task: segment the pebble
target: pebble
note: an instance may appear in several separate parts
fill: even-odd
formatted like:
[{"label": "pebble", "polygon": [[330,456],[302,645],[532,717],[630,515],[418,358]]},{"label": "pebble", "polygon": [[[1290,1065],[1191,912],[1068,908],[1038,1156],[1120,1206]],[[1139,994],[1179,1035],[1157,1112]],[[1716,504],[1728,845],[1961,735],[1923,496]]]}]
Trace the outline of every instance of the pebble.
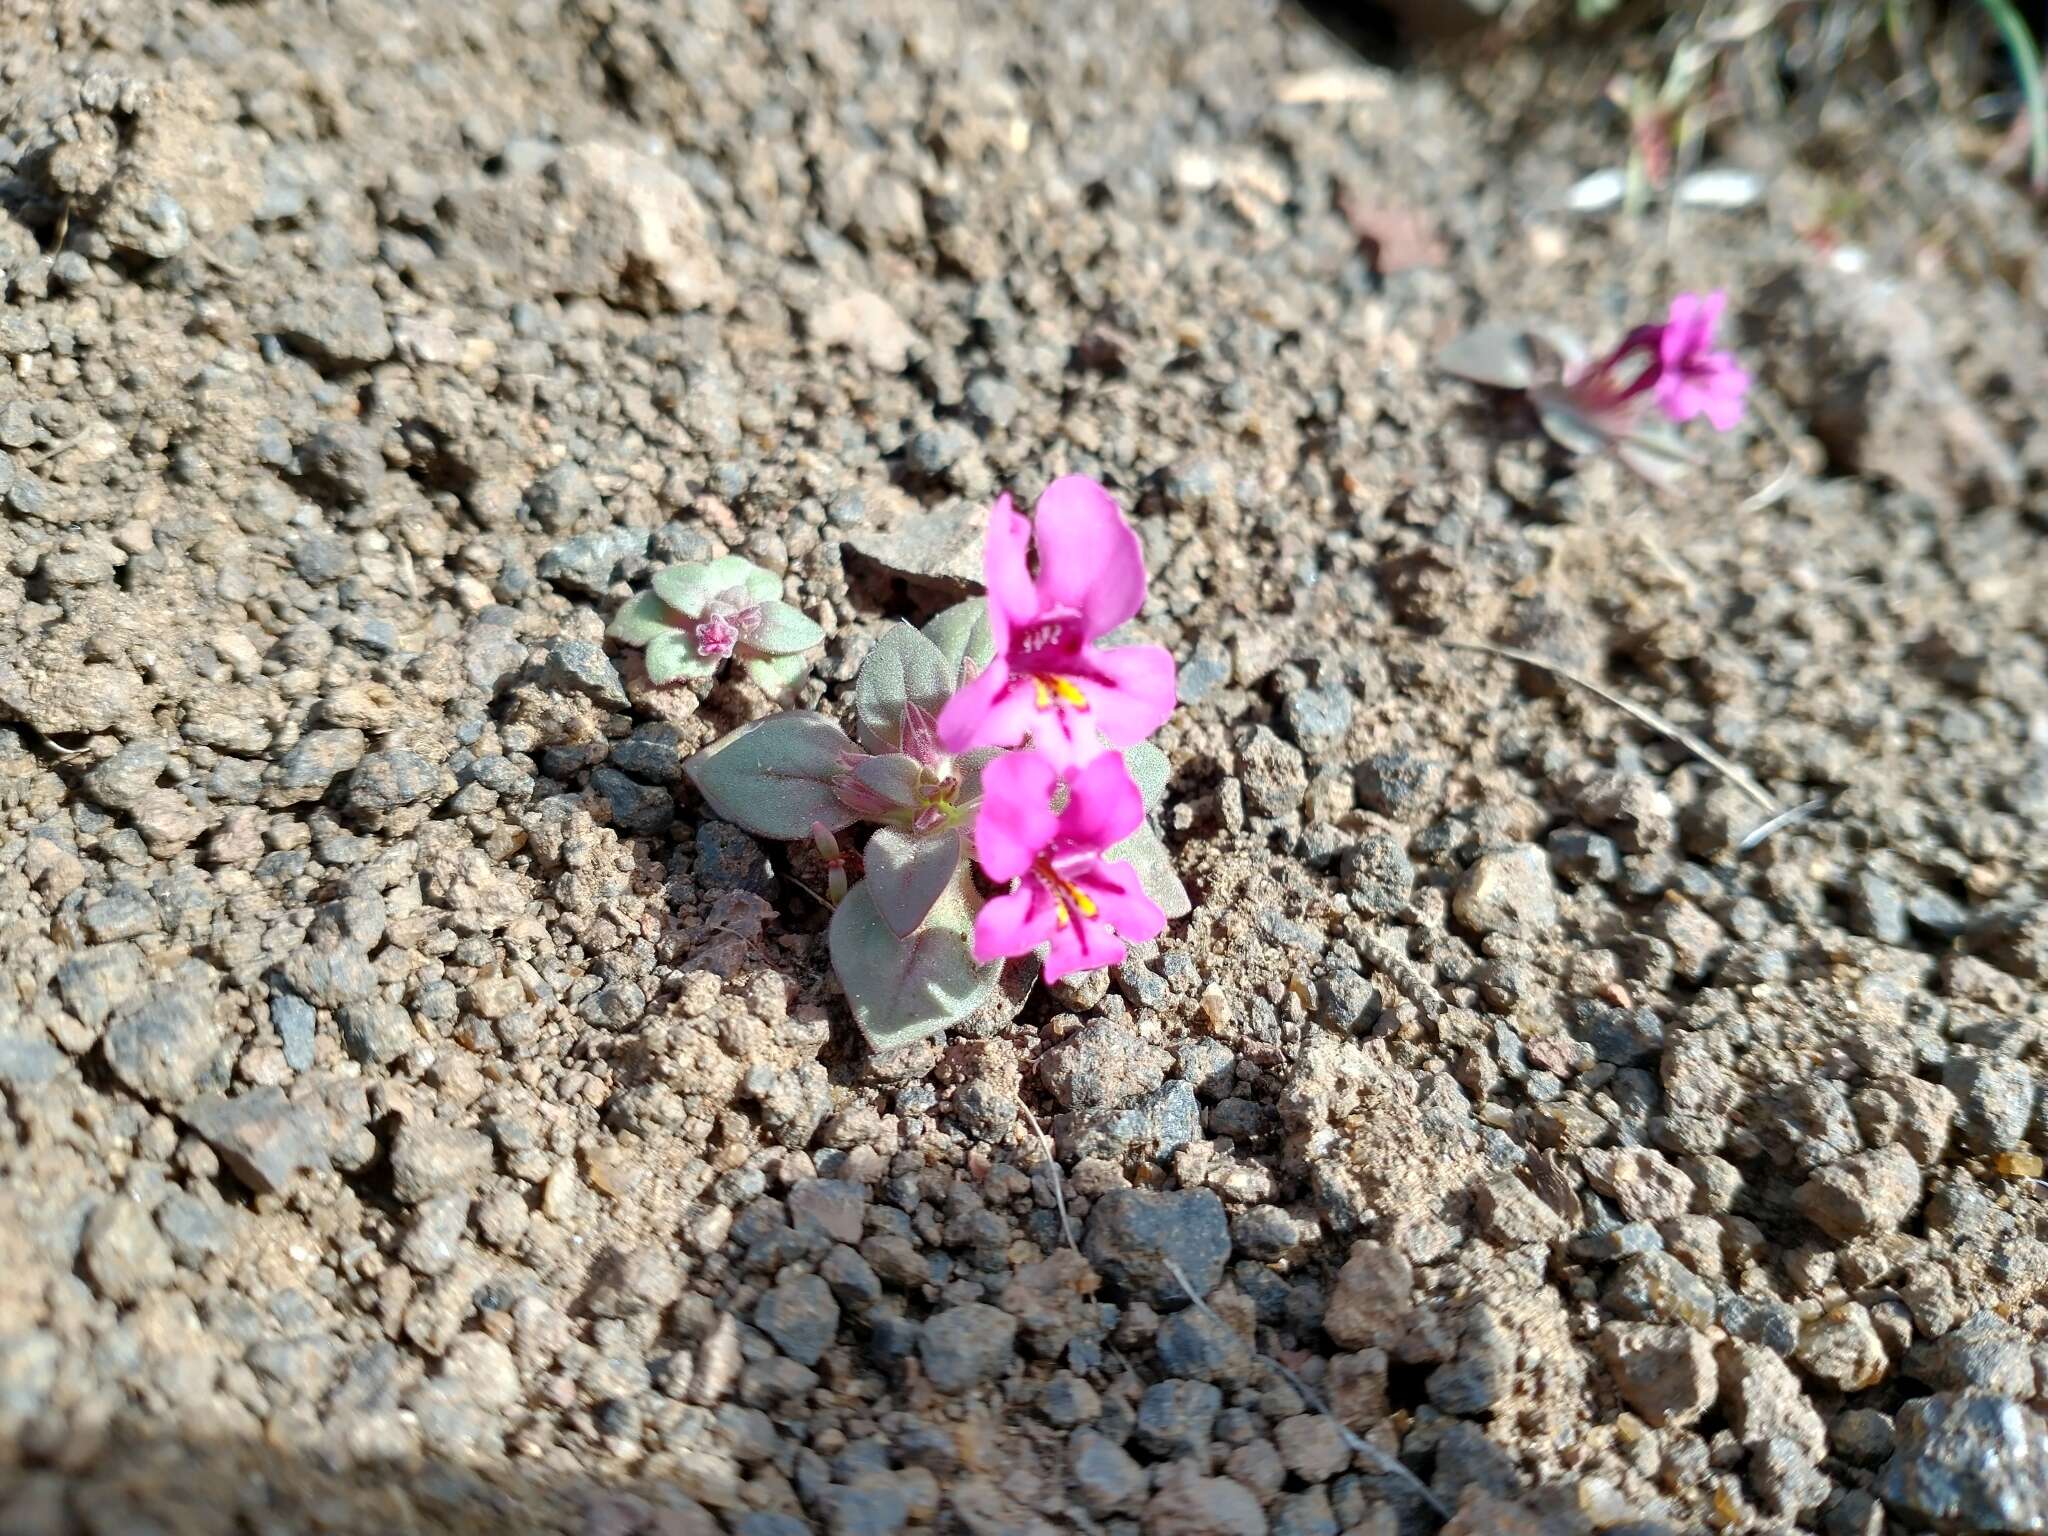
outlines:
[{"label": "pebble", "polygon": [[120,1005],[136,994],[142,980],[142,963],[139,951],[131,944],[117,943],[86,949],[64,963],[56,974],[56,987],[67,1008],[90,1029],[97,1031]]},{"label": "pebble", "polygon": [[288,988],[316,1006],[331,1009],[375,995],[378,978],[366,952],[357,944],[342,942],[323,944],[304,944],[293,950],[279,969],[279,977]]},{"label": "pebble", "polygon": [[482,1132],[424,1118],[403,1120],[392,1139],[389,1156],[393,1195],[404,1205],[418,1205],[445,1193],[471,1190],[492,1167],[492,1144]]},{"label": "pebble", "polygon": [[1295,817],[1308,790],[1309,776],[1301,751],[1262,724],[1243,732],[1236,745],[1236,774],[1242,784],[1247,807],[1257,815],[1283,820]]},{"label": "pebble", "polygon": [[1145,1470],[1119,1445],[1102,1434],[1085,1431],[1075,1435],[1068,1444],[1068,1471],[1076,1493],[1091,1514],[1099,1518],[1121,1513],[1137,1513],[1150,1491]]},{"label": "pebble", "polygon": [[1395,837],[1385,833],[1373,833],[1345,852],[1340,867],[1344,888],[1355,909],[1374,917],[1393,918],[1409,906],[1417,874],[1405,848]]},{"label": "pebble", "polygon": [[332,370],[342,370],[371,366],[391,356],[395,345],[378,293],[366,284],[347,281],[330,285],[324,291],[288,301],[278,313],[273,328],[282,339]]},{"label": "pebble", "polygon": [[114,811],[129,811],[156,785],[169,763],[169,756],[161,746],[153,742],[143,741],[127,743],[85,775],[82,786],[96,802]]},{"label": "pebble", "polygon": [[300,1171],[322,1171],[330,1165],[325,1139],[306,1109],[293,1105],[277,1086],[262,1086],[232,1098],[212,1093],[180,1109],[180,1118],[212,1147],[233,1174],[257,1194],[283,1190]]},{"label": "pebble", "polygon": [[591,774],[590,785],[605,800],[613,827],[628,835],[654,833],[665,829],[673,816],[674,806],[670,791],[657,785],[645,784],[612,767],[596,768]]},{"label": "pebble", "polygon": [[535,568],[538,577],[559,589],[594,598],[604,598],[627,567],[645,560],[650,536],[646,529],[615,527],[582,533],[543,552]]},{"label": "pebble", "polygon": [[174,1106],[191,1098],[211,1075],[227,1033],[216,1000],[182,987],[146,995],[141,1002],[109,1024],[102,1045],[108,1064],[125,1086],[141,1096]]},{"label": "pebble", "polygon": [[1800,1210],[1832,1237],[1841,1240],[1896,1231],[1920,1204],[1923,1185],[1921,1170],[1904,1147],[1886,1147],[1846,1158],[1817,1170],[1797,1192],[1796,1200]]},{"label": "pebble", "polygon": [[338,1032],[344,1048],[355,1060],[369,1065],[383,1066],[403,1055],[419,1043],[419,1034],[406,1010],[401,1006],[378,999],[345,1003],[337,1013]]},{"label": "pebble", "polygon": [[591,642],[567,638],[559,638],[549,644],[543,658],[539,678],[541,686],[554,692],[585,697],[609,709],[624,712],[630,707],[620,675],[600,645]]},{"label": "pebble", "polygon": [[134,1199],[118,1195],[101,1203],[87,1221],[81,1250],[85,1269],[96,1290],[111,1301],[123,1304],[135,1302],[146,1293],[169,1283],[176,1272],[170,1247],[159,1232],[147,1209]]},{"label": "pebble", "polygon": [[1173,1060],[1166,1051],[1142,1040],[1131,1027],[1098,1019],[1050,1048],[1039,1061],[1038,1076],[1064,1108],[1083,1108],[1121,1103],[1158,1088]]},{"label": "pebble", "polygon": [[1943,1393],[1906,1402],[1896,1417],[1897,1448],[1881,1474],[1876,1490],[1895,1516],[1927,1523],[1942,1533],[2037,1533],[2048,1529],[2048,1418],[2023,1402],[2001,1396]]},{"label": "pebble", "polygon": [[1310,758],[1323,759],[1341,744],[1351,727],[1354,705],[1352,694],[1341,686],[1300,688],[1287,696],[1282,705],[1282,720],[1289,735]]},{"label": "pebble", "polygon": [[315,1014],[313,1008],[294,993],[281,991],[271,993],[269,1004],[270,1020],[278,1036],[285,1061],[295,1073],[308,1070],[313,1065]]},{"label": "pebble", "polygon": [[1223,1402],[1221,1390],[1211,1383],[1180,1379],[1166,1379],[1150,1385],[1140,1399],[1135,1425],[1135,1439],[1142,1449],[1155,1456],[1170,1459],[1194,1455],[1208,1444],[1214,1422]]},{"label": "pebble", "polygon": [[904,1529],[909,1519],[908,1499],[901,1490],[892,1486],[835,1487],[824,1489],[817,1503],[823,1515],[826,1536],[893,1536]]},{"label": "pebble", "polygon": [[297,457],[297,474],[311,491],[346,506],[367,503],[377,493],[387,471],[379,443],[367,430],[353,423],[331,423],[321,428],[300,447]]},{"label": "pebble", "polygon": [[785,1356],[804,1366],[816,1365],[834,1338],[840,1319],[840,1308],[826,1280],[815,1274],[784,1274],[757,1302],[753,1316],[754,1325],[770,1337]]},{"label": "pebble", "polygon": [[1546,855],[1532,845],[1483,852],[1462,875],[1453,893],[1452,908],[1459,921],[1479,934],[1502,934],[1525,938],[1539,937],[1554,928],[1558,921],[1557,897]]},{"label": "pebble", "polygon": [[405,749],[372,752],[363,757],[349,775],[345,798],[349,809],[359,815],[372,816],[407,806],[437,802],[455,791],[453,775],[418,752]]},{"label": "pebble", "polygon": [[1610,1323],[1601,1328],[1598,1350],[1625,1402],[1652,1427],[1692,1424],[1712,1407],[1720,1390],[1712,1343],[1697,1329],[1674,1325]]},{"label": "pebble", "polygon": [[1356,777],[1359,804],[1382,815],[1400,818],[1421,807],[1432,797],[1441,777],[1441,767],[1433,761],[1405,752],[1375,754],[1359,767]]},{"label": "pebble", "polygon": [[2018,1063],[1981,1056],[1952,1056],[1942,1068],[1942,1084],[1958,1103],[1957,1128],[1965,1145],[1973,1152],[1984,1155],[2009,1151],[2021,1145],[2033,1116],[2037,1089],[2035,1076]]},{"label": "pebble", "polygon": [[940,1392],[955,1396],[996,1381],[1008,1373],[1014,1361],[1018,1322],[1013,1316],[985,1303],[972,1302],[939,1311],[926,1321],[918,1336],[918,1355],[928,1380]]}]

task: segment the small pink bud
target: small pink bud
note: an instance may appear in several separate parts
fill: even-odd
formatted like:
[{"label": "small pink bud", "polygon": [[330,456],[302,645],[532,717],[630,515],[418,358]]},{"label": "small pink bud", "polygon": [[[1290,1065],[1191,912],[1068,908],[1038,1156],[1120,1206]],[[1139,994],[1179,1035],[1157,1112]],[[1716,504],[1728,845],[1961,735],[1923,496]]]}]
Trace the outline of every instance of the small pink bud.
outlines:
[{"label": "small pink bud", "polygon": [[712,615],[699,621],[694,628],[695,645],[700,657],[730,657],[739,638],[739,630],[724,616]]}]

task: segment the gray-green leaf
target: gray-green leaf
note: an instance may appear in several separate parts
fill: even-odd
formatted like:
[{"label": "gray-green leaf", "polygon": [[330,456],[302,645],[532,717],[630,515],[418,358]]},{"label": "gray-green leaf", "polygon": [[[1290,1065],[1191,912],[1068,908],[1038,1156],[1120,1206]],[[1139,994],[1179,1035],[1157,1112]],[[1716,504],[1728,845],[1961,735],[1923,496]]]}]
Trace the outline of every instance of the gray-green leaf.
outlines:
[{"label": "gray-green leaf", "polygon": [[1145,811],[1149,814],[1157,811],[1163,800],[1170,774],[1170,765],[1164,752],[1151,742],[1143,741],[1122,750],[1125,767],[1140,790]]},{"label": "gray-green leaf", "polygon": [[687,631],[672,629],[654,637],[646,646],[643,654],[650,682],[658,686],[713,676],[720,664],[720,659],[703,657],[696,652],[692,638]]},{"label": "gray-green leaf", "polygon": [[873,752],[893,752],[900,748],[901,720],[904,703],[913,699],[935,716],[955,691],[944,657],[935,645],[907,623],[898,622],[878,641],[861,668],[856,687],[856,714],[861,743]]},{"label": "gray-green leaf", "polygon": [[1577,339],[1562,331],[1505,325],[1483,325],[1454,340],[1436,356],[1437,368],[1491,388],[1525,390],[1561,380],[1576,367],[1583,354]]},{"label": "gray-green leaf", "polygon": [[994,654],[994,642],[985,599],[976,598],[964,601],[943,611],[925,626],[923,633],[941,653],[955,687],[962,681],[967,662],[972,661],[977,667],[986,666]]},{"label": "gray-green leaf", "polygon": [[988,996],[1000,973],[1000,962],[977,967],[970,951],[971,910],[959,880],[948,890],[923,927],[908,938],[898,937],[883,918],[866,881],[860,882],[836,908],[828,931],[832,963],[862,1032],[878,1051],[924,1038],[971,1014]]},{"label": "gray-green leaf", "polygon": [[807,663],[801,655],[785,656],[752,656],[745,658],[743,665],[749,677],[770,699],[779,699],[790,690],[806,671]]},{"label": "gray-green leaf", "polygon": [[1105,860],[1128,862],[1136,873],[1145,893],[1169,919],[1179,918],[1191,911],[1192,903],[1172,864],[1168,849],[1149,826],[1142,826],[1128,838],[1105,852]]},{"label": "gray-green leaf", "polygon": [[1616,455],[1625,466],[1652,485],[1661,487],[1672,483],[1701,462],[1662,423],[1644,422],[1614,442]]},{"label": "gray-green leaf", "polygon": [[675,631],[687,621],[662,601],[658,594],[650,591],[638,594],[621,607],[607,628],[607,636],[624,644],[643,647],[661,635]]},{"label": "gray-green leaf", "polygon": [[1569,452],[1581,456],[1593,454],[1607,447],[1610,441],[1608,433],[1579,407],[1564,390],[1547,388],[1531,392],[1530,399],[1545,435]]},{"label": "gray-green leaf", "polygon": [[814,821],[836,832],[855,820],[834,794],[830,781],[842,770],[841,754],[853,751],[853,744],[836,723],[812,711],[788,711],[748,724],[686,761],[683,769],[715,814],[758,835],[792,842],[810,837]]},{"label": "gray-green leaf", "polygon": [[747,649],[770,655],[785,656],[802,652],[820,644],[825,633],[815,621],[790,604],[772,599],[759,604],[760,623],[745,638]]},{"label": "gray-green leaf", "polygon": [[897,936],[908,936],[919,927],[952,880],[960,862],[961,850],[959,834],[951,830],[923,835],[893,827],[881,827],[869,838],[864,855],[865,883],[879,911]]}]

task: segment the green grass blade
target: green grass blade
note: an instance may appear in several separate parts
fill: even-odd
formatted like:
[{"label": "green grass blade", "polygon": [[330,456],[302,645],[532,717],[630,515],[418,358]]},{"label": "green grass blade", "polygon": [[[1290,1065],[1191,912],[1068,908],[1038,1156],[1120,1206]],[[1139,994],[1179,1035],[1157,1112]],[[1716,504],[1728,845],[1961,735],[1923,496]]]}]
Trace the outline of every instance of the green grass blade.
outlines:
[{"label": "green grass blade", "polygon": [[2029,121],[2031,186],[2037,193],[2048,189],[2048,90],[2044,90],[2041,55],[2032,33],[2012,0],[1980,0],[2013,58],[2020,80]]}]

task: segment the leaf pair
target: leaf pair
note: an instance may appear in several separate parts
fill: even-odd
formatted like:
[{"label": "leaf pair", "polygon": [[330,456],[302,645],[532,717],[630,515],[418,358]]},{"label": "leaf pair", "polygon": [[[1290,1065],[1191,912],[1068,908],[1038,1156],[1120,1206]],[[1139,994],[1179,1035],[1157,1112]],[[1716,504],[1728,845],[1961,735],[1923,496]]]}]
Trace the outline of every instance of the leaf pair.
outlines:
[{"label": "leaf pair", "polygon": [[772,698],[786,693],[806,670],[801,654],[823,642],[823,628],[795,607],[778,599],[782,584],[776,576],[735,555],[711,561],[670,566],[655,574],[649,591],[638,594],[622,607],[606,631],[610,638],[642,649],[649,680],[657,686],[710,678],[730,656],[739,660],[751,679]]}]

